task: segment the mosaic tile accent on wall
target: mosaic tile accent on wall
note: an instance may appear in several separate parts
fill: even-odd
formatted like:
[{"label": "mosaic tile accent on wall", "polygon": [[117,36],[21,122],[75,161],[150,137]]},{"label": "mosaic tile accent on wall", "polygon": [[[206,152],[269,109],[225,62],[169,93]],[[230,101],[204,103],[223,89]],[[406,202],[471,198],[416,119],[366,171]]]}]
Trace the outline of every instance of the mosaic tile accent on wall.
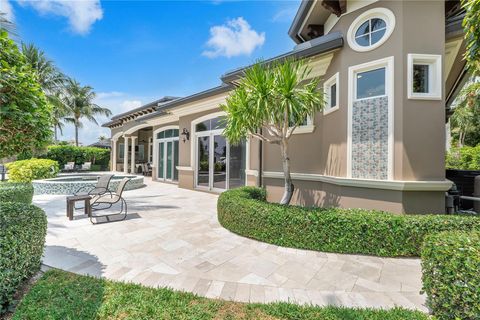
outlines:
[{"label": "mosaic tile accent on wall", "polygon": [[375,179],[384,180],[388,179],[388,97],[378,97],[380,98],[364,99],[353,103],[352,126],[352,178]]}]

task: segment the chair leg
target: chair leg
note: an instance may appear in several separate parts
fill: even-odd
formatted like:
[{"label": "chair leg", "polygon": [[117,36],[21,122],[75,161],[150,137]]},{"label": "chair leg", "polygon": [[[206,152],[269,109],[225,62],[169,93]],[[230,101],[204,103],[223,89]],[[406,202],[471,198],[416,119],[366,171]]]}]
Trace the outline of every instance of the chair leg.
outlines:
[{"label": "chair leg", "polygon": [[[128,210],[127,204],[126,200],[122,197],[120,197],[121,207],[119,212],[117,213],[94,217],[93,215],[90,215],[90,222],[93,224],[100,224],[109,222],[113,222],[122,221],[126,219],[127,218]],[[94,222],[93,218],[97,218],[98,217],[104,217],[108,221],[104,222]],[[112,221],[110,219],[110,217],[118,215],[120,215],[123,214],[123,216],[121,219]],[[99,209],[91,208],[94,210],[105,210],[103,209]],[[112,205],[111,203],[108,208],[104,208],[106,209],[110,208]]]}]

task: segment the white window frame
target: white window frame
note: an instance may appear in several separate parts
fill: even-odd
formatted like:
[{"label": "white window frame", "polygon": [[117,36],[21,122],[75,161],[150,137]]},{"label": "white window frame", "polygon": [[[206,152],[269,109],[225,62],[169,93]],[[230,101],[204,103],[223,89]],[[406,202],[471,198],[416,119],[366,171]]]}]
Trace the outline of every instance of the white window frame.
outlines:
[{"label": "white window frame", "polygon": [[[364,52],[373,50],[379,47],[389,39],[394,30],[396,21],[395,20],[395,16],[391,10],[384,8],[374,8],[364,12],[355,19],[350,26],[347,33],[347,41],[350,47],[355,51],[360,52]],[[363,23],[376,18],[381,19],[385,21],[386,25],[386,29],[385,33],[381,39],[373,45],[369,46],[362,46],[358,44],[355,38],[355,35],[358,29]]]},{"label": "white window frame", "polygon": [[[424,54],[408,54],[407,59],[407,91],[408,99],[433,100],[440,100],[442,97],[442,55]],[[429,88],[427,93],[413,92],[413,68],[415,64],[429,65],[428,82]]]},{"label": "white window frame", "polygon": [[389,57],[349,67],[348,72],[348,120],[347,153],[347,178],[352,178],[352,126],[353,102],[364,99],[356,99],[356,77],[357,73],[360,73],[385,67],[385,95],[382,96],[388,96],[388,157],[387,180],[393,180],[394,178],[393,170],[394,166],[394,56]]},{"label": "white window frame", "polygon": [[[326,103],[323,113],[325,115],[329,114],[339,109],[339,72],[338,72],[324,82],[324,92]],[[336,105],[334,106],[331,105],[331,87],[336,84]]]},{"label": "white window frame", "polygon": [[313,123],[313,117],[311,116],[307,116],[307,124],[296,127],[294,131],[293,130],[293,135],[298,134],[312,133],[315,129],[315,125]]}]

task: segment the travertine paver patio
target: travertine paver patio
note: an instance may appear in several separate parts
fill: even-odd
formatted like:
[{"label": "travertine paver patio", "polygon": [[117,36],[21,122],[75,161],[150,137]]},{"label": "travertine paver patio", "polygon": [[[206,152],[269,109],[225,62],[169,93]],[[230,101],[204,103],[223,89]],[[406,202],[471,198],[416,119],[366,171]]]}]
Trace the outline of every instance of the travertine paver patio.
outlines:
[{"label": "travertine paver patio", "polygon": [[328,304],[349,306],[387,308],[399,306],[426,311],[424,304],[425,297],[419,293],[421,286],[421,269],[419,259],[399,259],[327,253],[284,248],[241,237],[228,231],[220,226],[216,217],[216,195],[181,189],[174,185],[152,182],[148,179],[146,188],[124,192],[129,206],[129,218],[125,221],[92,226],[87,218],[81,214],[70,222],[65,216],[65,196],[49,195],[34,196],[34,203],[44,208],[48,215],[48,232],[44,260],[46,265],[78,273],[104,277],[116,280],[129,281],[151,286],[164,286],[196,293],[208,297],[230,300],[258,302],[287,301],[324,305]]}]

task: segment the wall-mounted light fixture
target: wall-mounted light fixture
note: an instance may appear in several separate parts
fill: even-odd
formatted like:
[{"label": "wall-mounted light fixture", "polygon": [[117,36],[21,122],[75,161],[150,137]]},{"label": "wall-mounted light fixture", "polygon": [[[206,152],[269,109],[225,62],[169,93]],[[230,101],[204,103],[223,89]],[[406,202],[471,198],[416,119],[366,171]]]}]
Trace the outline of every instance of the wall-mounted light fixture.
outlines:
[{"label": "wall-mounted light fixture", "polygon": [[190,135],[189,131],[185,128],[184,127],[181,133],[182,137],[183,137],[182,139],[184,143],[188,140],[189,140],[190,136]]}]

